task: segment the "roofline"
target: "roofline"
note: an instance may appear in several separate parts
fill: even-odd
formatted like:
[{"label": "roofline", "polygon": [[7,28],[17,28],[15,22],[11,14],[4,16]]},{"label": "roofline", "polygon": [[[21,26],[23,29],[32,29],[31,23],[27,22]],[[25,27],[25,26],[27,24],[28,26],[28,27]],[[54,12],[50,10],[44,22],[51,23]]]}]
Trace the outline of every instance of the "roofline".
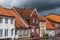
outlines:
[{"label": "roofline", "polygon": [[2,15],[0,15],[0,16],[9,17],[16,18],[14,16]]},{"label": "roofline", "polygon": [[14,8],[12,9],[15,10],[16,14],[15,12],[16,16],[19,16],[17,17],[21,18],[22,22],[27,26],[25,27],[29,27],[23,20],[22,18]]},{"label": "roofline", "polygon": [[44,16],[45,17],[53,14],[56,15],[60,16],[60,14],[52,13],[49,14]]}]

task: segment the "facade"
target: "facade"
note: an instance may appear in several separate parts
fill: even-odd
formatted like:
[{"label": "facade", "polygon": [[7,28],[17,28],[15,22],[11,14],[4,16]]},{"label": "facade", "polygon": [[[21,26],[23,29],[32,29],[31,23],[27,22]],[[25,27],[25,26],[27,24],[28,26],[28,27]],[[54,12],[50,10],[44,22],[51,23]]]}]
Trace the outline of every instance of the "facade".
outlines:
[{"label": "facade", "polygon": [[13,17],[1,16],[0,14],[0,39],[4,39],[8,38],[6,39],[10,38],[14,38],[15,34],[15,24],[14,26],[15,22],[15,21]]}]

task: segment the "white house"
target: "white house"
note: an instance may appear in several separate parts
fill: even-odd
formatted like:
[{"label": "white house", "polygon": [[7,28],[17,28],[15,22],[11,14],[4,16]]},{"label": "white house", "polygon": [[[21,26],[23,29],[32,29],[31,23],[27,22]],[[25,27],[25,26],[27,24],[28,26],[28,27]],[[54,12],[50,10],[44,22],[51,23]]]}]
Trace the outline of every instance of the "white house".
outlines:
[{"label": "white house", "polygon": [[15,34],[15,21],[14,17],[6,16],[0,15],[0,39],[3,39],[14,38]]},{"label": "white house", "polygon": [[15,36],[15,17],[13,15],[13,11],[9,9],[3,8],[1,5],[0,7],[0,39],[13,39]]},{"label": "white house", "polygon": [[45,21],[44,17],[40,16],[39,18],[39,22],[40,32],[40,37],[43,37],[43,34],[46,33],[46,19]]}]

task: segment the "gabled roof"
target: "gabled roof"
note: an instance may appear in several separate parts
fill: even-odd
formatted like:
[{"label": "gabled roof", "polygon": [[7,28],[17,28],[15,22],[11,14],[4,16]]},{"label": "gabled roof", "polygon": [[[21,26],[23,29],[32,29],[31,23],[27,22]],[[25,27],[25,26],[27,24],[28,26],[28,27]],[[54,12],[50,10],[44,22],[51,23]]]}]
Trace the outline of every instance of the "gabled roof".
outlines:
[{"label": "gabled roof", "polygon": [[22,17],[28,17],[32,16],[32,15],[35,10],[38,16],[39,14],[37,12],[36,8],[20,8],[15,7],[11,8],[15,11],[17,11],[20,15]]},{"label": "gabled roof", "polygon": [[29,16],[31,15],[34,9],[35,8],[24,9],[26,8],[21,8],[13,7],[13,9],[15,9],[22,17]]},{"label": "gabled roof", "polygon": [[54,13],[52,13],[46,16],[45,17],[50,20],[54,22],[56,22],[60,23],[60,13],[59,15]]},{"label": "gabled roof", "polygon": [[28,26],[23,20],[20,16],[20,19],[17,14],[16,16],[16,14],[12,9],[8,9],[1,6],[0,7],[0,15],[12,16],[16,17],[15,18],[16,24],[15,22],[15,27],[18,28],[27,28]]}]

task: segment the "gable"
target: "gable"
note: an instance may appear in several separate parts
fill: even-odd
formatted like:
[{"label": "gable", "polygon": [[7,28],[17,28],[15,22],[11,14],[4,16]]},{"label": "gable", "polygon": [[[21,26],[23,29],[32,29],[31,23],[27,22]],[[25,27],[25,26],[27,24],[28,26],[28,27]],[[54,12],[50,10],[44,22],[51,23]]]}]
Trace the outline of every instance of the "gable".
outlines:
[{"label": "gable", "polygon": [[39,15],[36,9],[34,9],[30,16],[33,17],[37,17],[38,19]]}]

